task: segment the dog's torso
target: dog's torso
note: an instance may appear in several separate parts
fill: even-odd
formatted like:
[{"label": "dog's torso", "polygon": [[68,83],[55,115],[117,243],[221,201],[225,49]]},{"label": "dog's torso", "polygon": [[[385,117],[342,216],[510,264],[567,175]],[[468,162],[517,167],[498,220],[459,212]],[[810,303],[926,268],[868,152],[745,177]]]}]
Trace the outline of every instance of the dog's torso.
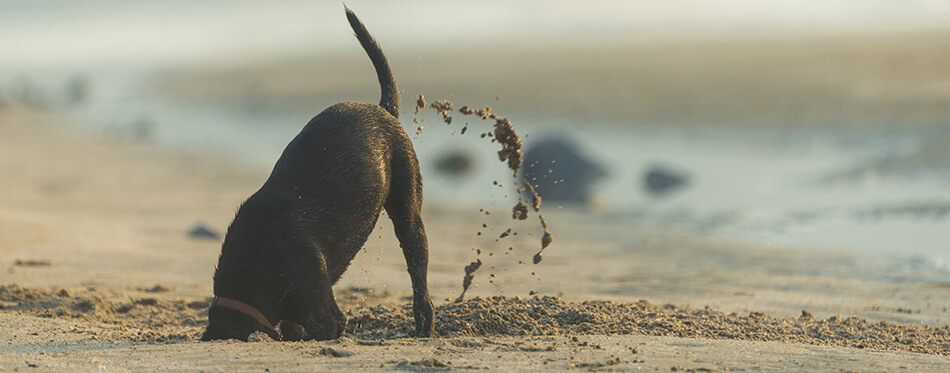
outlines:
[{"label": "dog's torso", "polygon": [[[389,193],[392,159],[394,155],[415,158],[410,141],[400,123],[378,105],[358,102],[346,102],[331,106],[312,119],[285,149],[265,184],[241,206],[230,228],[222,249],[222,255],[260,258],[260,262],[247,262],[245,270],[227,269],[231,271],[245,273],[265,270],[257,264],[277,259],[286,263],[273,263],[280,267],[295,266],[294,259],[308,261],[318,252],[325,257],[331,282],[335,283],[371,233]],[[275,274],[261,274],[247,281],[259,281]],[[231,289],[216,289],[216,294],[227,296]]]}]

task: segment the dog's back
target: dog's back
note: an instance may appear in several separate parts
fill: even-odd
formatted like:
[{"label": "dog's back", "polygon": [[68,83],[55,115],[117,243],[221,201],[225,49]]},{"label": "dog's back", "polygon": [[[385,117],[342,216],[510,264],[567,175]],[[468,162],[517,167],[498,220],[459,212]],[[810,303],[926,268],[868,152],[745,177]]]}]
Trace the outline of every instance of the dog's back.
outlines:
[{"label": "dog's back", "polygon": [[[370,234],[391,191],[393,168],[399,169],[401,173],[418,174],[418,166],[408,137],[397,120],[378,105],[359,102],[345,102],[331,106],[312,119],[304,129],[288,144],[269,177],[258,193],[251,197],[246,205],[255,202],[259,197],[263,202],[258,207],[266,211],[273,210],[275,205],[286,206],[275,221],[285,220],[296,232],[306,232],[312,243],[334,247],[324,253],[331,282],[336,282]],[[274,201],[284,199],[286,204]]]}]

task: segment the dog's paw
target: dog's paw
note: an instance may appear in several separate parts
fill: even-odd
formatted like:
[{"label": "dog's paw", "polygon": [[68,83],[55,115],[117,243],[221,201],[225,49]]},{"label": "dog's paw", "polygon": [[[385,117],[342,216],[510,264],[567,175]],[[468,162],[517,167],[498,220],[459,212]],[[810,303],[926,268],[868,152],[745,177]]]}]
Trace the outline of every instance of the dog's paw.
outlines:
[{"label": "dog's paw", "polygon": [[297,323],[290,321],[285,320],[280,322],[279,326],[279,330],[283,340],[288,341],[298,341],[307,339],[308,334],[305,328],[301,325]]}]

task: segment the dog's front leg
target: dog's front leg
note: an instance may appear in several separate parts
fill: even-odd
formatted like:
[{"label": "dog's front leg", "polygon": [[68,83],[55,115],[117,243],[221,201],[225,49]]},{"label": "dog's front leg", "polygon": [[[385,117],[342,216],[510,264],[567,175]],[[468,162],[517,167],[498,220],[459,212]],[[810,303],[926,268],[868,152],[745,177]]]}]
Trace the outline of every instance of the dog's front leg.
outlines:
[{"label": "dog's front leg", "polygon": [[346,317],[339,309],[332,292],[332,284],[329,280],[322,254],[318,254],[318,259],[316,265],[308,263],[295,263],[290,273],[299,274],[289,292],[285,295],[281,305],[281,319],[292,322],[291,324],[285,322],[281,324],[281,333],[284,340],[327,340],[339,338],[343,333],[346,322]]}]

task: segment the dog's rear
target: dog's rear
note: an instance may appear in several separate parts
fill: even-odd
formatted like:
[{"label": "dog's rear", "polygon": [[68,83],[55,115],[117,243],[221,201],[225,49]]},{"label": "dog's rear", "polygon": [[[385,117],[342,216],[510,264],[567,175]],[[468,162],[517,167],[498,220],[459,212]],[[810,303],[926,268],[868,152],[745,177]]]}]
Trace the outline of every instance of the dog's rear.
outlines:
[{"label": "dog's rear", "polygon": [[346,319],[334,300],[331,287],[338,280],[373,230],[381,210],[385,208],[392,221],[406,260],[412,284],[417,337],[431,337],[433,333],[433,311],[427,288],[428,245],[421,217],[422,186],[418,163],[410,141],[398,120],[399,94],[385,56],[355,14],[347,8],[346,15],[360,42],[375,66],[382,92],[379,105],[351,102],[333,105],[314,117],[287,146],[264,185],[241,206],[227,233],[214,277],[214,293],[217,298],[227,300],[209,309],[209,325],[202,339],[246,339],[254,329],[276,334],[272,325],[282,322],[281,329],[285,339],[333,339],[342,334]]}]

